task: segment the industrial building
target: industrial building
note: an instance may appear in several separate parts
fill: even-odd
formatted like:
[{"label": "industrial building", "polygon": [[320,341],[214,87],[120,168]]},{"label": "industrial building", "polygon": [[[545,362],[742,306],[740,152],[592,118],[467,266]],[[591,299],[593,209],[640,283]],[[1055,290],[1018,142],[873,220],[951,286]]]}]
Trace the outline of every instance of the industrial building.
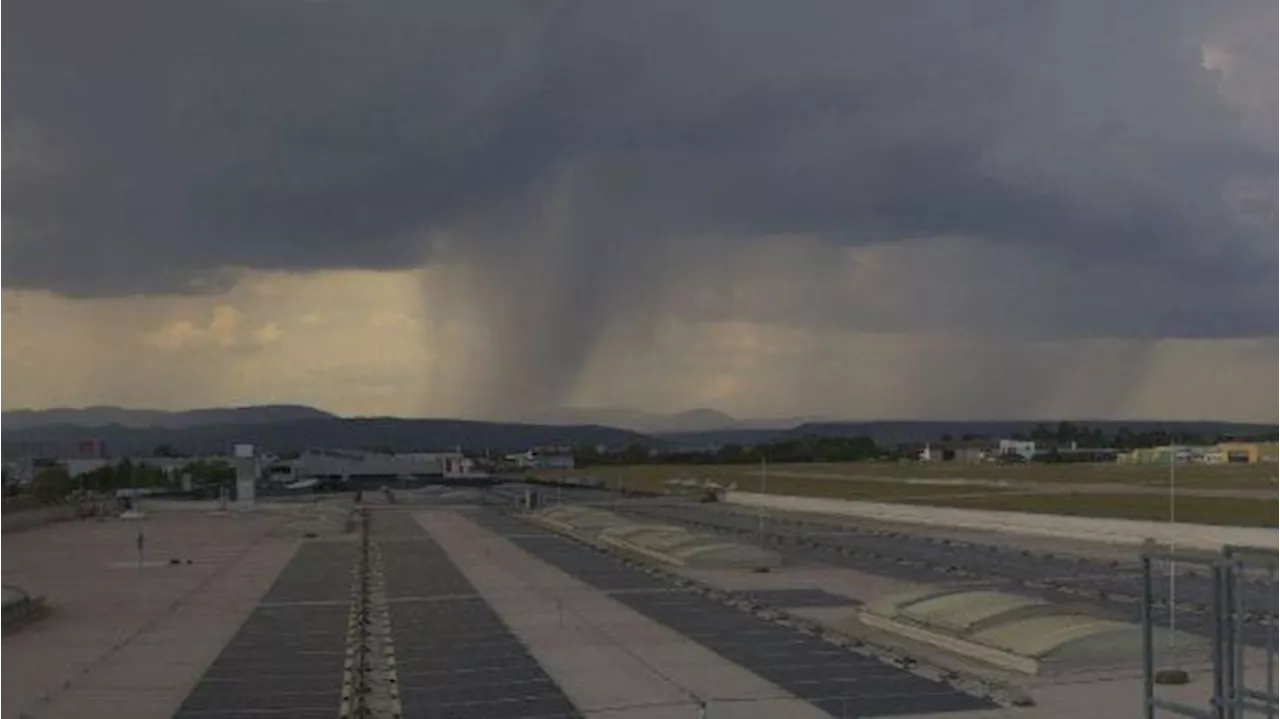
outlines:
[{"label": "industrial building", "polygon": [[1280,454],[1280,445],[1275,443],[1237,442],[1226,442],[1213,445],[1197,446],[1180,445],[1137,449],[1123,456],[1121,460],[1127,463],[1140,464],[1168,464],[1172,461],[1180,463],[1227,464],[1240,464],[1249,465],[1263,463],[1276,463]]},{"label": "industrial building", "polygon": [[263,478],[272,483],[286,484],[308,479],[341,481],[345,484],[384,484],[445,478],[446,473],[453,475],[466,471],[467,459],[459,452],[392,454],[349,450],[309,449],[295,459],[277,460],[266,465]]},{"label": "industrial building", "polygon": [[926,462],[954,462],[964,464],[1013,461],[1074,462],[1114,462],[1121,455],[1120,451],[1108,448],[1082,448],[1073,443],[1066,446],[1044,446],[1029,440],[1000,439],[996,440],[971,440],[928,442],[921,444],[902,446],[898,449],[914,454],[917,459]]},{"label": "industrial building", "polygon": [[1216,445],[1216,449],[1226,463],[1241,463],[1246,464],[1269,463],[1276,463],[1280,456],[1280,444],[1272,443],[1227,442]]}]

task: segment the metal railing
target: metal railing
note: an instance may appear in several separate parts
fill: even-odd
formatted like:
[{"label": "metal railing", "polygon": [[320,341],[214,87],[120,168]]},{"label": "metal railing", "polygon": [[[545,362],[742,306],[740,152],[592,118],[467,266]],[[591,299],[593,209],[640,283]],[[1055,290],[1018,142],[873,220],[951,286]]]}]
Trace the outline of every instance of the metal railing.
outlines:
[{"label": "metal railing", "polygon": [[[1277,696],[1277,637],[1274,617],[1264,649],[1265,686],[1260,688],[1249,686],[1246,679],[1245,642],[1242,635],[1245,615],[1241,599],[1241,584],[1250,573],[1263,572],[1268,584],[1274,584],[1277,576],[1278,552],[1261,548],[1227,545],[1217,554],[1159,549],[1149,543],[1142,553],[1142,641],[1144,689],[1144,718],[1154,719],[1157,709],[1196,719],[1242,719],[1253,714],[1277,718],[1280,701]],[[1177,562],[1210,567],[1213,587],[1212,692],[1209,708],[1201,707],[1155,695],[1156,680],[1154,634],[1155,617],[1154,564],[1158,561]],[[1171,612],[1174,607],[1174,596],[1165,601]]]}]

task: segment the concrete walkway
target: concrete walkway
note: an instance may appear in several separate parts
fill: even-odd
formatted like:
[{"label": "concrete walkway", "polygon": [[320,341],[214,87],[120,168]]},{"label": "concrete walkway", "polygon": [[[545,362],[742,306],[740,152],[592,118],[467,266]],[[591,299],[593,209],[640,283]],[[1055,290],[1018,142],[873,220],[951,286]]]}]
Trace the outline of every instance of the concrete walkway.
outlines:
[{"label": "concrete walkway", "polygon": [[1275,528],[1251,528],[1062,516],[1058,515],[891,504],[732,491],[727,493],[724,501],[731,504],[784,511],[867,518],[881,521],[1001,532],[1073,540],[1082,540],[1132,546],[1140,545],[1149,539],[1166,546],[1174,542],[1179,548],[1216,551],[1226,544],[1276,548],[1279,536]]},{"label": "concrete walkway", "polygon": [[530,651],[565,694],[586,716],[613,719],[693,719],[698,716],[697,699],[707,701],[708,715],[717,719],[818,719],[829,715],[765,680],[534,557],[454,511],[431,511],[416,515],[419,522],[445,550],[475,588]]},{"label": "concrete walkway", "polygon": [[[836,481],[891,484],[901,486],[946,486],[975,489],[991,488],[1013,490],[1020,494],[1142,494],[1163,496],[1168,494],[1168,485],[1115,482],[1059,482],[1004,479],[948,477],[913,477],[866,475],[780,470],[771,470],[769,476],[803,479],[822,479]],[[1275,499],[1277,490],[1274,486],[1242,487],[1207,487],[1194,485],[1178,488],[1178,495],[1186,497]],[[758,478],[758,471],[744,475]]]},{"label": "concrete walkway", "polygon": [[195,512],[159,513],[143,519],[145,558],[140,568],[136,548],[138,523],[118,520],[67,522],[6,536],[3,548],[3,580],[47,598],[53,608],[50,616],[4,639],[3,716],[88,718],[110,716],[138,719],[170,717],[295,551],[296,538],[271,534],[287,520],[283,515],[268,513],[214,517]]}]

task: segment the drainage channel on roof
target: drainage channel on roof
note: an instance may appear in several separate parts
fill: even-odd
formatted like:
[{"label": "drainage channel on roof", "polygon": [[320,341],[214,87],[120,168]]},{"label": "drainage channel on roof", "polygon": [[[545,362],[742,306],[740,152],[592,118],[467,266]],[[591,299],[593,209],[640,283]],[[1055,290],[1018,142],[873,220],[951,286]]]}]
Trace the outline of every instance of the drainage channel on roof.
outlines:
[{"label": "drainage channel on roof", "polygon": [[[610,595],[635,611],[670,628],[834,716],[886,716],[959,711],[994,708],[994,704],[959,691],[944,683],[928,679],[868,657],[850,652],[815,637],[716,602],[695,592],[630,592]],[[474,515],[474,520],[537,557],[599,589],[608,590],[617,586],[619,575],[628,575],[654,582],[654,577],[575,542],[548,534],[551,540],[531,538],[527,532],[530,525],[492,511]]]}]

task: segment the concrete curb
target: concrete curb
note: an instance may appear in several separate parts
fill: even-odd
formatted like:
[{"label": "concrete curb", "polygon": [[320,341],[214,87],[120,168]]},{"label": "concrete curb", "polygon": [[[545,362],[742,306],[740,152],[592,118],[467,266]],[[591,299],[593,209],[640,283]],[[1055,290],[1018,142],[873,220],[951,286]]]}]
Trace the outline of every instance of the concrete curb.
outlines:
[{"label": "concrete curb", "polygon": [[885,522],[896,522],[1029,535],[1121,545],[1139,546],[1149,541],[1164,545],[1175,544],[1180,548],[1216,551],[1228,544],[1274,548],[1280,546],[1280,537],[1274,528],[1253,528],[1081,517],[1047,514],[995,511],[854,501],[732,491],[725,494],[724,502],[731,504],[794,512],[868,518]]},{"label": "concrete curb", "polygon": [[858,614],[858,620],[869,627],[900,635],[909,639],[932,645],[961,656],[982,661],[995,667],[1034,676],[1039,672],[1040,665],[1037,660],[955,637],[950,637],[924,628],[877,616],[864,610]]}]

